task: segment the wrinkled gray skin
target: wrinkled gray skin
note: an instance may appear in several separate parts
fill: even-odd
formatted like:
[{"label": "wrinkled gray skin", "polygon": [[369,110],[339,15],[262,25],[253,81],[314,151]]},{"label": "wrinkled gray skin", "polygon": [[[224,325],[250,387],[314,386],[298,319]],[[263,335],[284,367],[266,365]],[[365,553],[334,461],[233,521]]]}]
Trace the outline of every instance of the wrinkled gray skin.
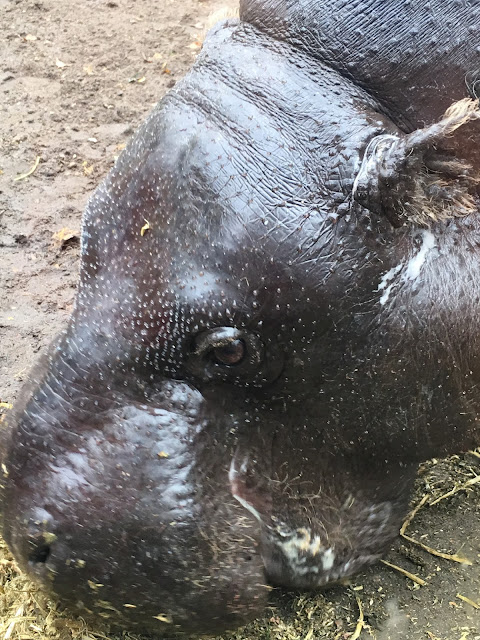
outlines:
[{"label": "wrinkled gray skin", "polygon": [[[2,441],[4,536],[22,568],[74,611],[107,617],[114,625],[161,634],[181,631],[206,634],[241,625],[264,610],[271,584],[302,588],[326,585],[377,559],[400,527],[418,462],[426,459],[477,445],[480,371],[478,215],[421,226],[401,217],[417,194],[403,183],[417,171],[411,163],[378,185],[383,199],[395,196],[399,211],[373,204],[372,192],[357,198],[360,166],[370,140],[388,133],[387,143],[402,141],[407,133],[434,123],[456,101],[475,91],[475,71],[480,68],[480,0],[323,2],[243,0],[239,20],[225,21],[212,30],[192,70],[156,107],[89,202],[83,222],[81,272],[75,308],[68,327],[37,368]],[[469,171],[479,172],[478,124],[473,121],[453,134],[444,153],[473,167],[444,172],[440,196],[444,204]],[[478,194],[469,182],[470,202],[478,210]]]}]

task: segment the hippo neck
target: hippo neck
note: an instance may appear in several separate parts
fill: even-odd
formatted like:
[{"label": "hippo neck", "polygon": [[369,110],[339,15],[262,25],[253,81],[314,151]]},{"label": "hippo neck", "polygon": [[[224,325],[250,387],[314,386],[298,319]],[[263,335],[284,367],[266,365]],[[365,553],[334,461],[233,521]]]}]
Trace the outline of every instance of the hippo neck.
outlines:
[{"label": "hippo neck", "polygon": [[321,2],[309,0],[240,0],[240,18],[275,38],[286,41],[325,63],[368,91],[379,101],[385,111],[400,128],[409,131],[439,119],[451,103],[467,95],[466,80],[480,69],[480,2],[476,0],[470,3],[442,0],[432,0],[426,3],[409,0],[325,0]]}]

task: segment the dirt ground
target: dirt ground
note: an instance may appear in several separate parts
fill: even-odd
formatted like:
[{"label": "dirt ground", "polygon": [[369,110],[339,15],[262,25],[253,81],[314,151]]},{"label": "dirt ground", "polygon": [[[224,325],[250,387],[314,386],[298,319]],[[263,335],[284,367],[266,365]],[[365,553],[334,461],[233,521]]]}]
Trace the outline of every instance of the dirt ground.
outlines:
[{"label": "dirt ground", "polygon": [[[0,0],[0,392],[1,412],[7,411],[36,356],[66,323],[76,289],[79,250],[78,239],[82,211],[89,195],[112,165],[126,141],[156,101],[185,73],[195,58],[208,16],[226,2],[202,0]],[[427,496],[425,504],[416,515],[406,532],[420,542],[446,554],[457,554],[472,561],[468,565],[437,556],[400,537],[385,559],[426,581],[423,586],[382,563],[355,577],[349,585],[337,586],[313,595],[273,593],[271,610],[260,620],[230,637],[240,640],[313,639],[340,640],[363,638],[421,640],[480,640],[480,482],[480,456],[472,452],[448,461],[431,461],[421,469],[412,506]],[[0,561],[0,638],[77,638],[112,637],[105,628],[88,630],[81,620],[74,621],[57,614],[55,604],[47,601],[19,574],[6,548]]]}]

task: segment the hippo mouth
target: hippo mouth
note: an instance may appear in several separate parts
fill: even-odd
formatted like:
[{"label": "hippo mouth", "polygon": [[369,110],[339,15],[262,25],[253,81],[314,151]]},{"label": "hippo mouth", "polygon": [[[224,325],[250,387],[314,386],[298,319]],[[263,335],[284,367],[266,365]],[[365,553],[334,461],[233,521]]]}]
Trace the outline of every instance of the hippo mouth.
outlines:
[{"label": "hippo mouth", "polygon": [[[222,484],[222,459],[206,454],[211,448],[210,423],[202,395],[189,384],[164,380],[160,391],[150,397],[151,403],[125,402],[125,395],[97,394],[97,412],[72,412],[73,397],[65,398],[65,386],[53,375],[22,411],[16,425],[27,446],[16,448],[4,468],[3,513],[3,535],[22,569],[71,612],[94,619],[99,617],[117,626],[161,634],[166,632],[211,633],[236,628],[262,613],[270,594],[259,549],[257,524]],[[217,451],[228,446],[217,442]]]},{"label": "hippo mouth", "polygon": [[[191,385],[178,381],[164,381],[149,403],[100,401],[98,414],[64,429],[54,381],[50,380],[47,406],[32,402],[22,414],[19,432],[31,439],[28,447],[16,449],[8,463],[4,501],[4,536],[23,570],[71,611],[93,620],[99,617],[116,626],[154,633],[215,633],[240,626],[265,612],[273,585],[294,588],[319,588],[345,577],[376,559],[396,532],[404,509],[393,509],[389,500],[377,501],[373,507],[360,493],[344,495],[353,487],[345,470],[331,478],[335,491],[327,485],[310,490],[313,481],[282,481],[272,475],[274,447],[262,462],[259,447],[245,456],[241,452],[251,445],[254,430],[233,449],[227,440],[212,439],[212,417],[207,410],[208,399]],[[46,414],[50,424],[59,425],[57,446],[44,432]],[[396,477],[396,493],[407,494]],[[232,459],[229,469],[225,469],[224,459]]]},{"label": "hippo mouth", "polygon": [[[233,495],[238,506],[230,504],[221,521],[230,520],[231,532],[229,542],[213,529],[208,533],[189,530],[179,537],[179,530],[186,523],[139,530],[138,523],[132,523],[129,530],[123,521],[120,536],[114,522],[84,523],[60,529],[55,520],[66,516],[37,509],[31,516],[26,533],[17,527],[8,542],[18,558],[23,559],[22,568],[68,609],[93,621],[99,617],[116,626],[158,633],[216,633],[235,628],[262,614],[267,606],[271,587],[285,587],[297,589],[314,589],[333,584],[377,560],[399,525],[388,503],[367,510],[360,540],[358,528],[348,540],[345,523],[338,516],[338,527],[342,527],[342,534],[334,541],[334,531],[326,531],[323,523],[292,527],[273,514],[262,514],[239,495]],[[203,534],[211,537],[196,549],[191,544]],[[125,519],[118,510],[118,520]],[[239,488],[238,474],[235,489]]]},{"label": "hippo mouth", "polygon": [[[126,523],[124,514],[117,512],[118,522],[80,523],[67,526],[65,512],[53,515],[45,510],[34,510],[25,529],[17,525],[13,531],[5,530],[9,545],[23,570],[61,605],[76,615],[80,615],[93,624],[99,618],[114,626],[156,634],[171,633],[215,633],[240,626],[262,613],[267,603],[270,589],[265,577],[263,563],[256,544],[251,541],[253,533],[241,507],[225,509],[224,518],[232,522],[230,540],[213,539],[213,533],[198,529],[193,523],[181,522],[164,523],[161,527],[150,526],[148,530],[134,521]],[[250,534],[239,538],[247,530]]]}]

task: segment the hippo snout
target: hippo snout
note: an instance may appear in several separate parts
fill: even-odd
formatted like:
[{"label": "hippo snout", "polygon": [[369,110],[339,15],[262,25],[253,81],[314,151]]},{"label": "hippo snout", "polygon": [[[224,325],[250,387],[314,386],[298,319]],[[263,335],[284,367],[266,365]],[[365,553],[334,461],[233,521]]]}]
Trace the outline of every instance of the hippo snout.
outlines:
[{"label": "hippo snout", "polygon": [[[225,513],[232,525],[230,532],[226,531],[223,548],[194,524],[147,522],[139,529],[138,513],[127,520],[124,515],[114,522],[101,518],[94,522],[81,522],[81,512],[73,522],[66,514],[58,512],[53,517],[44,510],[33,509],[30,514],[21,511],[15,516],[26,523],[24,527],[18,526],[9,543],[24,570],[73,612],[90,618],[97,616],[124,628],[139,628],[153,633],[182,631],[211,632],[237,627],[263,611],[268,595],[261,558],[255,545],[242,536],[248,527],[248,519],[235,509]],[[244,543],[235,552],[231,548],[233,538]]]},{"label": "hippo snout", "polygon": [[[139,627],[154,632],[182,630],[209,631],[236,627],[263,610],[268,593],[259,546],[258,522],[232,497],[228,483],[228,468],[223,472],[214,456],[201,456],[203,466],[199,465],[198,451],[219,451],[225,444],[208,437],[209,418],[201,394],[190,385],[179,381],[163,381],[150,395],[148,404],[133,401],[118,391],[98,388],[98,404],[94,410],[93,398],[86,400],[84,393],[72,391],[76,380],[67,394],[54,384],[54,370],[40,386],[25,409],[17,427],[24,435],[24,443],[6,465],[7,483],[4,498],[4,534],[21,567],[74,612],[101,617],[123,627]],[[54,428],[58,441],[43,429],[46,422]]]}]

